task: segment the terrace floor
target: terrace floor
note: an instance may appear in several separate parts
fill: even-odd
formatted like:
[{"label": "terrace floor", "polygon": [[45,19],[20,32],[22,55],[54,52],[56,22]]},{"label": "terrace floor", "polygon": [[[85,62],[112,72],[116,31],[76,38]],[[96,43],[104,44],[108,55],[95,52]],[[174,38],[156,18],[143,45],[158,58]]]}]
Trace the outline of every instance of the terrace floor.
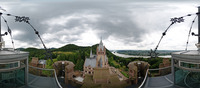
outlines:
[{"label": "terrace floor", "polygon": [[172,74],[168,74],[168,75],[156,77],[148,77],[145,84],[144,88],[176,88],[173,84],[172,77],[174,76]]},{"label": "terrace floor", "polygon": [[28,78],[28,86],[19,87],[22,88],[59,88],[59,86],[58,86],[54,77],[45,77],[33,75],[29,73]]}]

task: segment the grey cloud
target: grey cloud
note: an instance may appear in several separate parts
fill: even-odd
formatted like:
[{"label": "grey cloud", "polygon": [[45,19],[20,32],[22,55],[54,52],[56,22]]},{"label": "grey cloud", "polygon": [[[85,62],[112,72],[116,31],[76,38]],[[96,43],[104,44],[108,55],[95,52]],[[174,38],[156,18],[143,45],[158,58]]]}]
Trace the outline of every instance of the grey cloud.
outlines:
[{"label": "grey cloud", "polygon": [[[164,29],[160,27],[158,26],[150,28],[146,28],[149,26],[143,25],[145,26],[141,26],[137,24],[138,19],[137,16],[133,17],[133,13],[136,15],[140,15],[144,13],[151,13],[151,11],[158,11],[156,10],[162,11],[162,8],[167,8],[157,4],[151,4],[147,3],[150,1],[146,1],[144,0],[140,1],[134,0],[136,1],[129,0],[121,1],[123,0],[109,1],[103,1],[99,0],[85,1],[87,0],[81,1],[77,0],[73,1],[43,2],[36,2],[29,0],[31,1],[25,2],[20,2],[20,1],[15,4],[9,4],[9,1],[8,4],[11,8],[9,12],[10,12],[16,15],[29,16],[31,20],[30,21],[31,23],[40,33],[42,35],[45,33],[56,33],[57,37],[52,38],[52,40],[47,40],[46,43],[55,41],[61,43],[71,42],[79,40],[77,37],[69,37],[72,36],[79,35],[88,30],[82,25],[86,24],[94,30],[96,30],[105,31],[99,33],[98,36],[103,36],[104,39],[106,39],[110,36],[113,36],[117,38],[115,39],[123,39],[123,41],[120,41],[128,45],[142,42],[145,39],[142,39],[145,34],[150,32],[156,29],[156,27],[159,27],[158,29]],[[33,30],[27,25],[29,24],[21,23],[16,23],[14,22],[14,18],[10,17],[6,17],[11,27],[12,28],[16,30],[22,31],[25,33],[24,34],[16,36],[14,36],[14,39],[26,42],[31,45],[32,44],[33,45],[39,43],[37,36],[35,35]],[[48,20],[49,20],[53,18],[58,18],[61,16],[70,16],[75,13],[78,14],[96,14],[100,15],[96,22],[92,22],[86,19],[73,19],[68,22],[63,26],[56,25],[54,26],[50,26],[46,24],[41,23]],[[78,27],[84,30],[79,30],[75,32],[71,33],[67,33],[63,32],[64,30],[73,31],[74,27]],[[59,37],[65,36],[63,35],[66,35],[66,42],[59,39]],[[159,23],[155,17],[156,21],[152,21],[152,24],[155,23],[155,25]],[[145,16],[143,20],[140,21],[146,21]],[[164,23],[160,25],[165,25],[168,23]],[[131,10],[129,9],[133,9],[135,12]],[[59,30],[62,33],[59,33],[58,34]],[[154,5],[158,5],[159,6],[154,6]],[[157,0],[153,0],[154,2]],[[162,2],[165,3],[167,2]]]}]

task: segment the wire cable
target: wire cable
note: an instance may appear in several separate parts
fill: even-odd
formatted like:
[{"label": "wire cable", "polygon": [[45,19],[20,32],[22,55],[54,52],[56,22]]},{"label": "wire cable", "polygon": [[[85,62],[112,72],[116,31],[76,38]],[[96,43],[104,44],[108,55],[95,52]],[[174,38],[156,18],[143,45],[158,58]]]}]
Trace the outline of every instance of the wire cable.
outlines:
[{"label": "wire cable", "polygon": [[188,42],[189,44],[189,39],[191,31],[192,28],[195,21],[198,16],[196,16],[193,20],[191,24],[190,29],[189,31],[187,40],[186,45],[186,49],[185,49],[187,52]]},{"label": "wire cable", "polygon": [[[36,35],[37,35],[41,42],[46,52],[45,54],[46,58],[51,60],[53,62],[52,55],[51,51],[48,49],[46,47],[41,37],[40,36],[39,32],[37,31],[29,21],[31,19],[28,17],[22,16],[18,16],[10,14],[3,14],[5,15],[15,17],[15,22],[24,22],[30,25],[31,27],[34,31]],[[54,63],[53,63],[55,67],[58,68]]]},{"label": "wire cable", "polygon": [[158,47],[161,42],[161,41],[166,34],[166,33],[168,30],[174,23],[172,22],[164,32],[163,32],[161,37],[154,51],[155,53]]},{"label": "wire cable", "polygon": [[[43,46],[46,52],[45,54],[47,59],[51,59],[52,63],[53,61],[51,51],[48,49],[46,47],[41,37],[40,36],[39,32],[33,27],[31,23],[27,20],[28,21],[24,21],[28,24],[29,24],[34,31],[35,33],[39,38],[42,43]],[[53,63],[56,68],[59,68],[54,64],[56,63]]]},{"label": "wire cable", "polygon": [[10,28],[6,19],[2,16],[1,16],[6,24],[8,29],[8,32],[10,35],[13,47],[14,50],[15,48],[14,43],[12,35],[12,32]]},{"label": "wire cable", "polygon": [[150,53],[151,58],[156,58],[158,54],[159,53],[156,53],[157,50],[163,38],[166,34],[169,29],[173,24],[178,23],[184,22],[184,19],[182,18],[194,15],[196,15],[196,13],[194,14],[188,14],[184,16],[171,18],[170,22],[171,20],[171,24],[167,27],[167,30],[166,28],[164,32],[163,32],[161,37],[159,41],[154,50],[153,51],[151,48]]}]

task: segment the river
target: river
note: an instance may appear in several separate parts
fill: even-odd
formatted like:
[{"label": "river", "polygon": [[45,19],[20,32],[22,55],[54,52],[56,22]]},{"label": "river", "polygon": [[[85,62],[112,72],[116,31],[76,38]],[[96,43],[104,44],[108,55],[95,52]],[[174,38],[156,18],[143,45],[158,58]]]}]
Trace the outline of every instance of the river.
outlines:
[{"label": "river", "polygon": [[[112,52],[114,55],[125,58],[131,58],[129,57],[140,58],[140,57],[143,58],[150,58],[150,56],[140,56],[130,55],[120,54],[116,52]],[[171,58],[171,55],[167,55],[163,56],[159,56],[157,57],[166,58]]]}]

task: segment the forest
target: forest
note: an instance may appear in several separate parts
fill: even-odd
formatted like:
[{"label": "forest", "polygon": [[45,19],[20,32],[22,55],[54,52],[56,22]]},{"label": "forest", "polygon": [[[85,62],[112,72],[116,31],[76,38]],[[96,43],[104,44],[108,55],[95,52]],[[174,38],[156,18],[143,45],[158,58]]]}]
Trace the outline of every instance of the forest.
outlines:
[{"label": "forest", "polygon": [[[69,44],[59,48],[55,48],[51,49],[51,52],[53,60],[46,58],[45,54],[45,50],[43,49],[32,48],[28,48],[24,49],[25,48],[20,48],[20,50],[29,52],[29,62],[30,62],[32,57],[38,57],[39,59],[43,59],[47,60],[47,63],[46,68],[53,68],[52,64],[57,61],[65,60],[73,62],[75,65],[75,70],[79,70],[82,71],[83,69],[84,62],[86,57],[89,57],[90,51],[92,48],[92,53],[95,54],[96,54],[96,49],[98,44],[96,44],[92,46],[82,47],[84,46],[78,46],[73,44]],[[161,58],[155,58],[149,59],[151,58],[125,58],[116,56],[113,54],[108,50],[106,52],[108,59],[109,65],[114,67],[120,69],[121,73],[128,77],[127,72],[128,72],[128,68],[127,66],[130,62],[135,61],[145,61],[149,63],[150,64],[150,68],[159,68],[159,64],[163,61],[162,60]]]}]

